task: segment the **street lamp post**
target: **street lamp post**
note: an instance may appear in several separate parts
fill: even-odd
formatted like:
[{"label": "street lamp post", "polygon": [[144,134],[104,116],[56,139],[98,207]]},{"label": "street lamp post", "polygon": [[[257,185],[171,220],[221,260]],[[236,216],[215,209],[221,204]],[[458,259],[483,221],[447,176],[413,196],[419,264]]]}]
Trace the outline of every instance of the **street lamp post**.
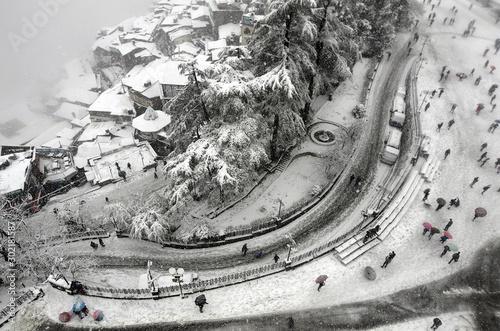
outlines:
[{"label": "street lamp post", "polygon": [[277,200],[279,204],[278,217],[277,215],[278,219],[282,219],[280,217],[281,211],[281,207],[285,205],[284,204],[280,198],[277,199]]},{"label": "street lamp post", "polygon": [[173,282],[179,283],[179,284],[181,299],[185,297],[184,296],[182,289],[182,284],[183,280],[182,277],[184,273],[184,269],[182,268],[177,268],[177,269],[172,267],[172,268],[169,269],[169,273],[171,274],[173,278]]},{"label": "street lamp post", "polygon": [[426,90],[421,93],[425,93],[425,94],[424,98],[418,110],[419,113],[421,109],[426,100],[427,96],[428,95],[430,91],[428,90]]},{"label": "street lamp post", "polygon": [[286,238],[290,240],[290,242],[291,243],[287,244],[288,249],[288,253],[287,258],[285,261],[285,270],[289,270],[291,267],[291,262],[290,257],[292,249],[295,251],[294,247],[296,247],[296,242],[295,242],[290,234],[288,234],[287,233]]}]

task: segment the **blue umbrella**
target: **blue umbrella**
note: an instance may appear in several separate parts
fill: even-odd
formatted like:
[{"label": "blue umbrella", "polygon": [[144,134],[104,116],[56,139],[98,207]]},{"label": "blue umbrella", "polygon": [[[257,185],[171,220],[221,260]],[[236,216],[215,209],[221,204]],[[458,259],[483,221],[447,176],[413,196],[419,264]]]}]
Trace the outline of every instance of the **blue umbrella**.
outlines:
[{"label": "blue umbrella", "polygon": [[449,247],[451,251],[458,251],[458,247],[454,244],[453,243],[449,243],[448,246]]},{"label": "blue umbrella", "polygon": [[80,300],[81,301],[77,301],[73,306],[73,310],[74,312],[78,312],[82,311],[85,306],[85,303],[84,302]]}]

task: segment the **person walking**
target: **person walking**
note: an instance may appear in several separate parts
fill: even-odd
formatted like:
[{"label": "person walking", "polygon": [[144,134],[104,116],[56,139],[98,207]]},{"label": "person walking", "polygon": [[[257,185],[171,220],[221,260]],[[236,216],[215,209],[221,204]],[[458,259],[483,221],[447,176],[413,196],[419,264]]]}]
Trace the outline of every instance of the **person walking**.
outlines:
[{"label": "person walking", "polygon": [[449,221],[444,228],[444,231],[448,231],[448,229],[452,226],[453,222],[451,218],[450,219]]},{"label": "person walking", "polygon": [[495,123],[492,123],[488,129],[487,132],[491,132],[493,130]]},{"label": "person walking", "polygon": [[380,267],[382,268],[386,268],[388,265],[392,260],[391,254],[389,254],[385,259],[385,260],[382,266]]},{"label": "person walking", "polygon": [[444,154],[444,160],[446,160],[446,158],[450,155],[451,151],[450,149],[447,149]]},{"label": "person walking", "polygon": [[491,112],[493,112],[497,105],[495,104],[493,104],[492,107]]},{"label": "person walking", "polygon": [[480,76],[476,79],[474,84],[477,86],[478,84],[479,86],[479,84],[482,79],[481,75],[478,75]]},{"label": "person walking", "polygon": [[245,243],[242,248],[241,251],[242,249],[242,255],[245,256],[248,250],[247,244]]},{"label": "person walking", "polygon": [[494,165],[494,167],[496,167],[500,166],[500,158],[497,158],[497,160]]},{"label": "person walking", "polygon": [[483,53],[483,57],[485,57],[489,51],[489,48],[486,48]]},{"label": "person walking", "polygon": [[451,109],[450,112],[453,113],[457,107],[457,104],[456,103],[452,103]]},{"label": "person walking", "polygon": [[411,46],[410,48],[408,48],[407,58],[409,56],[412,50]]},{"label": "person walking", "polygon": [[428,102],[425,107],[424,110],[425,111],[427,111],[428,110],[430,106],[430,102]]},{"label": "person walking", "polygon": [[497,127],[498,129],[499,124],[497,123],[495,123],[491,132],[491,134],[492,132],[493,134],[496,129]]},{"label": "person walking", "polygon": [[325,287],[325,282],[324,281],[320,283],[319,284],[318,289],[316,290],[320,291],[320,290],[324,285]]},{"label": "person walking", "polygon": [[457,262],[458,262],[458,261],[460,257],[460,252],[456,252],[458,253],[454,253],[452,256],[452,258],[449,262],[450,265],[452,261]]},{"label": "person walking", "polygon": [[444,92],[444,88],[440,88],[440,91],[438,95],[438,97],[439,99]]},{"label": "person walking", "polygon": [[487,60],[484,65],[484,69],[485,68],[488,66],[489,62],[489,60]]},{"label": "person walking", "polygon": [[387,60],[388,62],[392,54],[392,52],[390,51],[385,52],[387,53]]},{"label": "person walking", "polygon": [[202,294],[195,299],[195,303],[199,308],[200,313],[203,313],[203,308],[205,304],[209,304],[208,303],[204,294]]},{"label": "person walking", "polygon": [[127,165],[128,169],[131,169],[131,165],[128,161]]},{"label": "person walking", "polygon": [[432,324],[431,329],[436,330],[440,325],[441,327],[442,323],[440,319],[438,318],[434,318],[433,322],[433,326]]},{"label": "person walking", "polygon": [[448,245],[445,245],[444,248],[443,252],[441,253],[440,257],[443,257],[449,250],[450,252],[450,249]]},{"label": "person walking", "polygon": [[437,90],[433,90],[431,93],[431,99],[434,97],[437,92]]},{"label": "person walking", "polygon": [[438,82],[439,82],[443,79],[445,74],[443,72],[440,74],[440,78]]},{"label": "person walking", "polygon": [[474,67],[471,71],[470,76],[473,77],[475,70],[475,69]]},{"label": "person walking", "polygon": [[486,158],[486,160],[485,158],[480,166],[481,168],[489,159],[490,158]]},{"label": "person walking", "polygon": [[476,162],[479,162],[483,160],[485,158],[486,158],[488,153],[487,152],[483,152],[485,153],[481,154],[481,156],[479,160]]},{"label": "person walking", "polygon": [[483,190],[481,194],[483,195],[486,191],[490,189],[491,185],[486,185],[488,186],[483,187]]},{"label": "person walking", "polygon": [[436,130],[437,132],[441,132],[440,131],[443,125],[443,122],[442,122],[438,124]]},{"label": "person walking", "polygon": [[154,178],[157,179],[158,179],[158,176],[156,170],[154,173]]},{"label": "person walking", "polygon": [[496,98],[496,94],[494,95],[493,96],[490,101],[490,106]]},{"label": "person walking", "polygon": [[447,209],[449,209],[453,206],[455,206],[456,200],[457,199],[451,199],[449,205]]},{"label": "person walking", "polygon": [[441,243],[443,243],[447,240],[449,239],[446,235],[442,235],[440,239]]},{"label": "person walking", "polygon": [[279,257],[276,253],[274,257],[275,258],[273,258],[275,262],[276,264],[280,258]]},{"label": "person walking", "polygon": [[450,129],[453,125],[455,123],[454,119],[453,119],[449,121],[448,124],[447,129],[450,130]]},{"label": "person walking", "polygon": [[430,188],[428,188],[424,190],[424,196],[422,201],[426,201],[430,193]]},{"label": "person walking", "polygon": [[444,78],[446,81],[449,76],[450,72],[450,71],[451,70],[448,70]]},{"label": "person walking", "polygon": [[109,203],[109,198],[107,197],[105,197],[105,202],[108,203]]},{"label": "person walking", "polygon": [[486,142],[482,144],[481,147],[480,151],[483,151],[488,145]]},{"label": "person walking", "polygon": [[472,189],[474,185],[479,181],[479,177],[475,177],[470,185],[470,186]]},{"label": "person walking", "polygon": [[288,319],[288,327],[289,329],[293,329],[294,325],[294,320],[291,315]]}]

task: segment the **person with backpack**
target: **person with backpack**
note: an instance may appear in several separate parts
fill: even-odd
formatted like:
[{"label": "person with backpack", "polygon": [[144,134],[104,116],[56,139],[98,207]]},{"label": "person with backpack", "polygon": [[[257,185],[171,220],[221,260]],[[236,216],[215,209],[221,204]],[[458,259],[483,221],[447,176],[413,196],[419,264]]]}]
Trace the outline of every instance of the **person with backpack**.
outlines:
[{"label": "person with backpack", "polygon": [[436,330],[440,325],[441,327],[442,323],[440,319],[438,318],[434,318],[433,322],[433,326],[432,324],[431,329]]}]

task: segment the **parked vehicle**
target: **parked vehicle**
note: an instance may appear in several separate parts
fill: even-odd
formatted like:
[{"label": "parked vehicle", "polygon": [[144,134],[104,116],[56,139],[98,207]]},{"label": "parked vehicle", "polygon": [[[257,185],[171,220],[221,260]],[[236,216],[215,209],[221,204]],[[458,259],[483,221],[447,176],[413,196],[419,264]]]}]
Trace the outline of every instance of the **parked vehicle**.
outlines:
[{"label": "parked vehicle", "polygon": [[404,124],[405,118],[405,111],[406,105],[405,100],[406,94],[406,90],[404,86],[400,86],[396,90],[392,106],[390,118],[389,123],[390,125],[395,127],[402,128]]},{"label": "parked vehicle", "polygon": [[381,161],[385,163],[390,165],[394,164],[399,156],[402,133],[399,129],[393,129],[390,130],[388,137],[386,141],[384,149],[381,156]]}]

